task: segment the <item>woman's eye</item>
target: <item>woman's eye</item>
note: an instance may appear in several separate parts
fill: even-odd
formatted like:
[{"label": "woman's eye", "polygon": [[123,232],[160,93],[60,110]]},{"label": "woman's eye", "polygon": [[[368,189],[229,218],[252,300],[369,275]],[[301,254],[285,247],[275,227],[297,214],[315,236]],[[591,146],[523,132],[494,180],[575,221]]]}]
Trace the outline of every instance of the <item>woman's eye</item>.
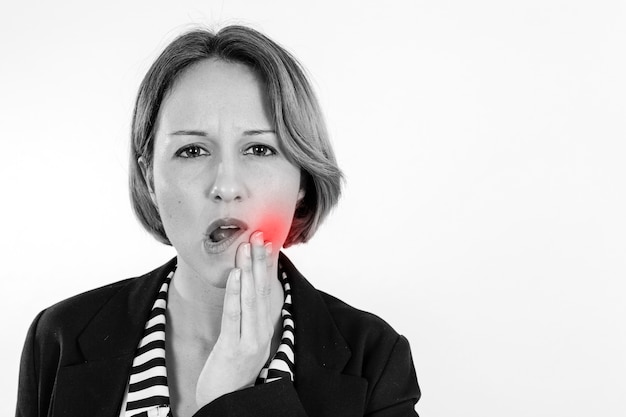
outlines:
[{"label": "woman's eye", "polygon": [[256,144],[251,146],[244,151],[244,155],[265,156],[269,156],[274,155],[276,154],[275,150],[268,146],[259,144]]},{"label": "woman's eye", "polygon": [[190,145],[179,150],[175,155],[184,158],[194,158],[205,155],[209,155],[207,151],[201,147],[196,145]]}]

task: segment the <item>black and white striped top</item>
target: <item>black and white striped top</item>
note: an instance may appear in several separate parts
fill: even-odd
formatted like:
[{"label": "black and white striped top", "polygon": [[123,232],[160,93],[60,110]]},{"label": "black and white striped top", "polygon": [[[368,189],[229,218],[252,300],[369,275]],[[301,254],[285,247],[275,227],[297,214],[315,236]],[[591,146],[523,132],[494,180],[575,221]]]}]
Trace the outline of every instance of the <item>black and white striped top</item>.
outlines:
[{"label": "black and white striped top", "polygon": [[[169,285],[174,274],[174,270],[168,274],[161,287],[145,326],[144,334],[138,346],[132,366],[127,390],[120,412],[120,417],[161,417],[172,416],[169,406],[169,394],[165,358],[165,315]],[[281,342],[275,355],[263,368],[256,380],[256,384],[269,383],[284,378],[289,378],[293,383],[295,370],[294,345],[294,324],[292,314],[291,289],[287,276],[279,263],[279,276],[284,292],[285,298],[282,310],[283,328]]]}]

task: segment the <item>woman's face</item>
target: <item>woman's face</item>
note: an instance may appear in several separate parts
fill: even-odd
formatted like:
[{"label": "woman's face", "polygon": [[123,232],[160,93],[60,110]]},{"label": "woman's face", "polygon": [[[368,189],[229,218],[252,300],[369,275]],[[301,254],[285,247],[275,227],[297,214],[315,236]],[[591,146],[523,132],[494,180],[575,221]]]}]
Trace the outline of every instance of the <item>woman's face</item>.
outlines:
[{"label": "woman's face", "polygon": [[297,202],[304,194],[300,189],[300,169],[288,160],[275,133],[263,84],[259,76],[246,65],[208,58],[191,66],[178,78],[160,108],[154,147],[152,199],[157,206],[168,238],[177,251],[179,258],[200,275],[210,267],[225,271],[234,266],[236,249],[241,243],[249,241],[251,234],[258,230],[264,232],[265,240],[272,242],[275,258],[289,231]]}]

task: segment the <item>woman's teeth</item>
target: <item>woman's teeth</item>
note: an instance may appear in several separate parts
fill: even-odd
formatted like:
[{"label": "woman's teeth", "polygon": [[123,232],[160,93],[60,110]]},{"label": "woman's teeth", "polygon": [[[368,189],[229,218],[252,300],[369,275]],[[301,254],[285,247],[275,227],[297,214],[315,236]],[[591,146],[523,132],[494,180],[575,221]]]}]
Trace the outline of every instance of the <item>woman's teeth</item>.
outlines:
[{"label": "woman's teeth", "polygon": [[209,235],[210,239],[214,242],[218,242],[228,238],[234,234],[240,228],[236,226],[220,226]]}]

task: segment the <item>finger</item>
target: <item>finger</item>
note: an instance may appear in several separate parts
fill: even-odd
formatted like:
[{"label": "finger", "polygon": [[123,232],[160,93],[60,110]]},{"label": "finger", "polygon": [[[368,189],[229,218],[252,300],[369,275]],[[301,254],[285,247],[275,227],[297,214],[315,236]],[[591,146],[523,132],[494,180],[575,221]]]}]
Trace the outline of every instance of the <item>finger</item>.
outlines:
[{"label": "finger", "polygon": [[271,242],[264,243],[263,237],[263,233],[256,233],[251,237],[252,247],[252,269],[254,277],[257,297],[257,309],[260,325],[259,329],[262,333],[260,334],[266,334],[270,326],[270,320],[271,284],[269,269],[267,264],[271,253]]},{"label": "finger", "polygon": [[256,340],[256,333],[258,326],[257,315],[257,296],[254,282],[251,245],[246,243],[241,246],[241,251],[237,255],[237,262],[242,267],[241,286],[241,340]]},{"label": "finger", "polygon": [[256,232],[251,236],[252,252],[252,270],[254,278],[255,286],[258,295],[262,297],[267,298],[271,290],[270,283],[268,277],[268,269],[267,265],[268,255],[264,240],[263,232]]},{"label": "finger", "polygon": [[230,273],[227,281],[221,325],[220,336],[226,342],[236,343],[240,340],[241,328],[241,268],[233,268]]},{"label": "finger", "polygon": [[269,241],[264,244],[266,251],[266,263],[268,272],[271,271],[273,264],[274,260],[273,253],[273,245],[271,241]]}]

